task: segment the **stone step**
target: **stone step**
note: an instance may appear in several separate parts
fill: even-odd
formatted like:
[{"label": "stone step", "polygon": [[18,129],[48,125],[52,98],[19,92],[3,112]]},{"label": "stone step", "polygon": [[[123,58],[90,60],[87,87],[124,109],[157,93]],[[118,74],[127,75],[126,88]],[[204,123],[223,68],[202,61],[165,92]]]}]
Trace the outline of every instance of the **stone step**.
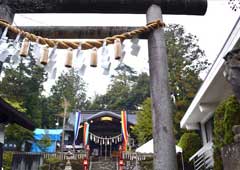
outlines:
[{"label": "stone step", "polygon": [[108,160],[102,160],[100,161],[95,161],[91,162],[91,169],[89,170],[97,170],[95,169],[100,170],[116,170],[117,168],[117,163],[116,161]]}]

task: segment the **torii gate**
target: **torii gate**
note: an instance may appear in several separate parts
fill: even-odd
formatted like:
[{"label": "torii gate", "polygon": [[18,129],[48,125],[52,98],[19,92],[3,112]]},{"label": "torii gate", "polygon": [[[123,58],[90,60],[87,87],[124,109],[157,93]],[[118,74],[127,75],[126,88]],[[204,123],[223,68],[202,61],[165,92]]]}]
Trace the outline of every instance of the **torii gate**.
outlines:
[{"label": "torii gate", "polygon": [[[207,7],[207,0],[48,0],[4,0],[0,2],[0,17],[10,22],[12,22],[15,13],[96,13],[123,13],[142,14],[146,13],[148,23],[157,19],[162,19],[162,13],[167,14],[201,15],[205,14]],[[160,28],[155,30],[148,35],[140,38],[148,38],[149,57],[150,77],[152,105],[152,116],[154,144],[154,170],[176,170],[175,141],[173,131],[173,124],[171,107],[168,84],[168,66],[166,48],[163,29]],[[46,27],[25,27],[24,29],[42,36],[46,36],[50,38],[79,38],[90,38],[99,39],[131,30],[134,28],[128,27]]]}]

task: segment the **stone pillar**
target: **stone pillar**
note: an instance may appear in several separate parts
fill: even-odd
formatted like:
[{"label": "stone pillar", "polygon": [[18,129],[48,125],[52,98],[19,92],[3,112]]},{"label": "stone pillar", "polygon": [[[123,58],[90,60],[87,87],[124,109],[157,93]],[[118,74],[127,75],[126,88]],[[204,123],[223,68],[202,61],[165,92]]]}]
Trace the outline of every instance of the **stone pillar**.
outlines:
[{"label": "stone pillar", "polygon": [[[9,22],[10,23],[12,23],[14,16],[14,14],[10,7],[6,5],[5,4],[0,2],[0,18],[5,20]],[[1,73],[3,64],[4,63],[0,62],[0,75]],[[3,28],[0,28],[0,32],[1,34],[3,30],[1,29]]]},{"label": "stone pillar", "polygon": [[222,153],[223,169],[226,170],[239,170],[240,168],[240,125],[236,125],[234,126],[233,127],[233,131],[235,136],[234,137],[234,143],[227,145],[222,148],[221,155]]},{"label": "stone pillar", "polygon": [[240,104],[240,48],[236,49],[235,49],[229,52],[224,58],[226,62],[225,63],[225,69],[224,73],[227,80],[231,85],[234,93],[237,98],[237,99]]},{"label": "stone pillar", "polygon": [[[161,29],[157,29],[150,33],[148,41],[149,55],[150,79],[151,86],[150,91],[151,91],[152,107],[153,136],[154,150],[154,170],[177,170],[177,163],[175,147],[175,140],[173,130],[173,116],[171,108],[170,96],[168,84],[168,68],[167,53],[164,35],[164,30],[160,28]],[[148,23],[154,20],[161,19],[162,21],[162,12],[160,7],[156,5],[151,5],[147,12],[147,21]]]}]

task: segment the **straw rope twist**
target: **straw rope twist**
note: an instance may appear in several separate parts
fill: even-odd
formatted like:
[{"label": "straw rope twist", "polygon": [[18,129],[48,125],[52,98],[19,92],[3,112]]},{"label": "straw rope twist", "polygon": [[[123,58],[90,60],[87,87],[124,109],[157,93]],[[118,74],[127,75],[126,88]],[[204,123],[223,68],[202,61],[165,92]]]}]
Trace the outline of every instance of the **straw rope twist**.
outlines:
[{"label": "straw rope twist", "polygon": [[103,44],[105,40],[108,44],[113,44],[115,39],[119,38],[122,41],[126,39],[129,39],[141,34],[152,31],[152,30],[164,27],[166,25],[160,20],[156,20],[149,23],[147,25],[129,32],[123,33],[119,35],[115,35],[111,37],[107,37],[104,39],[93,41],[78,42],[74,41],[56,40],[46,38],[27,32],[24,31],[12,25],[6,21],[2,19],[0,19],[0,24],[4,27],[8,27],[9,30],[16,34],[20,34],[24,37],[29,39],[29,40],[33,42],[37,42],[40,44],[44,45],[48,45],[50,47],[54,47],[57,43],[57,48],[60,49],[69,49],[67,48],[77,49],[81,42],[82,49],[85,50],[95,48],[93,47],[100,48]]}]

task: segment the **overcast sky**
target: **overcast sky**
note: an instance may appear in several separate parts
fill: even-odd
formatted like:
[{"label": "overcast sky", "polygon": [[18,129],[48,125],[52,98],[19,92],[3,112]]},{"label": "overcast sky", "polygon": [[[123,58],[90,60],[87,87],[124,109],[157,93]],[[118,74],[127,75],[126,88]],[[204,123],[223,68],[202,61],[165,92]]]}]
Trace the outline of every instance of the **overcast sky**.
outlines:
[{"label": "overcast sky", "polygon": [[[236,12],[232,11],[228,5],[226,0],[209,0],[207,12],[205,16],[189,16],[183,15],[179,16],[173,15],[163,15],[164,23],[169,24],[174,23],[183,25],[187,31],[195,35],[199,38],[199,46],[205,51],[206,55],[210,62],[213,62],[233,27],[237,19],[240,15],[240,10]],[[14,24],[18,26],[26,25],[65,26],[69,25],[74,26],[142,26],[146,24],[146,19],[145,15],[132,15],[126,14],[122,15],[110,14],[17,14],[14,20]],[[110,76],[106,76],[102,75],[102,70],[99,68],[95,69],[88,67],[84,79],[88,84],[88,96],[92,96],[97,93],[101,94],[105,93],[108,83],[109,85]],[[147,41],[141,41],[140,44],[142,47],[137,58],[130,55],[130,43],[126,41],[125,43],[126,55],[124,62],[139,72],[144,71],[148,71],[148,60]],[[45,86],[47,91],[54,82],[53,80],[47,82]],[[63,68],[62,65],[63,65],[62,61],[59,61],[59,71]],[[114,60],[112,69],[119,64]],[[59,58],[61,58],[64,52],[59,52]],[[89,51],[85,51],[84,55],[89,55]],[[110,54],[112,48],[110,46]]]}]

